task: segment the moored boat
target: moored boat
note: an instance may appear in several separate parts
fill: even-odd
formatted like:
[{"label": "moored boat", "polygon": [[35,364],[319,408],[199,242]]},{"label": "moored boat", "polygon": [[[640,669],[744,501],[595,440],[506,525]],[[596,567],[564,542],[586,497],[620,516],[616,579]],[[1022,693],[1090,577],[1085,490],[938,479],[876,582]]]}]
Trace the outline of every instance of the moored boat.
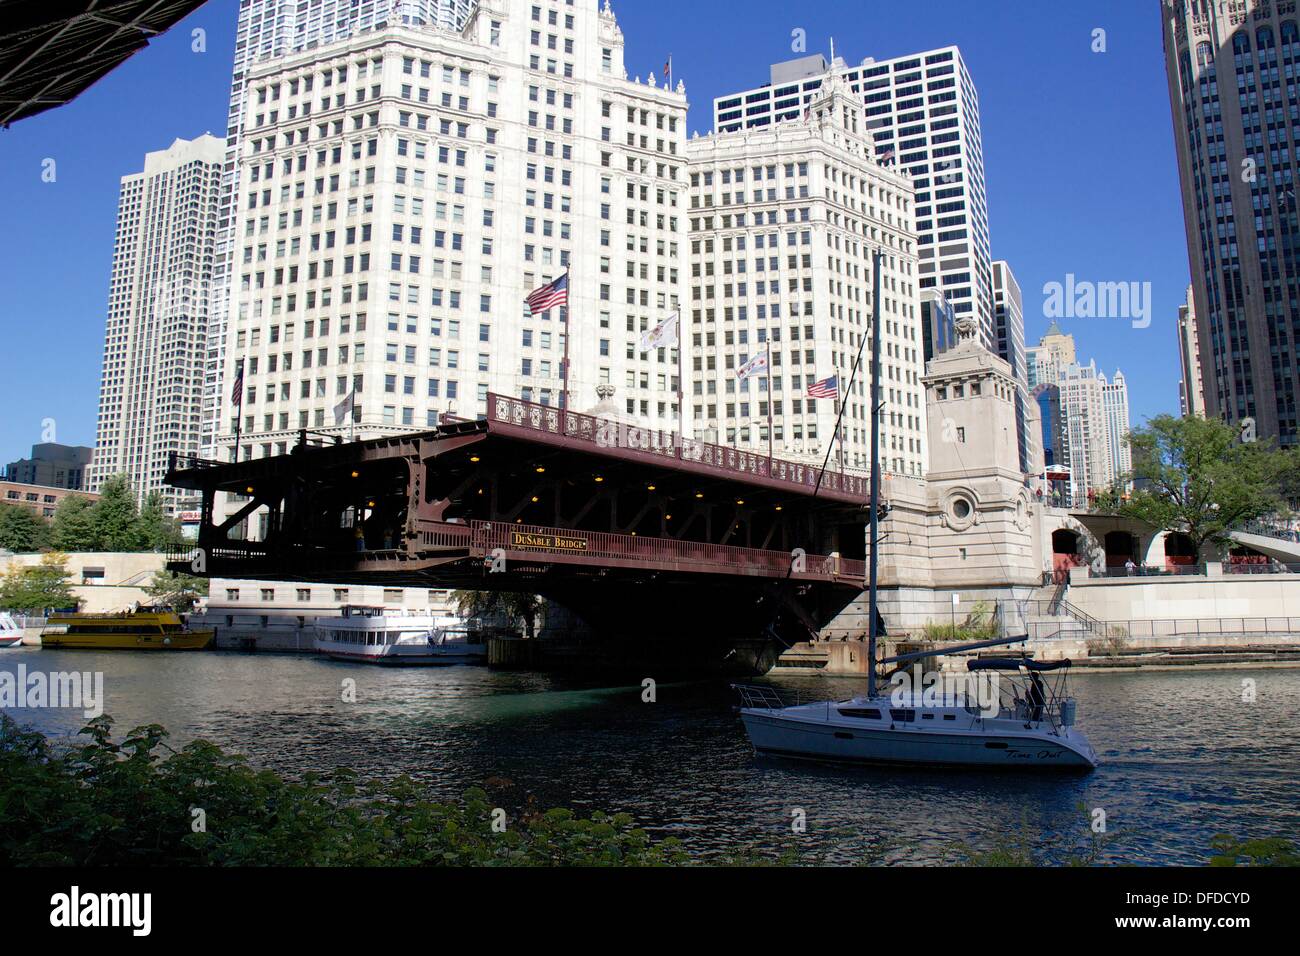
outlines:
[{"label": "moored boat", "polygon": [[57,613],[49,617],[41,636],[42,646],[47,648],[113,650],[202,650],[212,642],[215,632],[211,629],[191,629],[177,612],[168,608],[150,608],[144,607],[129,612],[101,614]]},{"label": "moored boat", "polygon": [[476,634],[471,633],[462,618],[451,616],[438,616],[430,612],[409,612],[378,607],[344,606],[341,617],[317,619],[315,647],[318,652],[334,660],[400,666],[430,666],[485,663],[487,658],[487,647]]},{"label": "moored boat", "polygon": [[22,642],[24,634],[23,628],[19,626],[10,614],[5,612],[0,612],[0,649],[19,646]]},{"label": "moored boat", "polygon": [[785,757],[837,763],[887,763],[962,766],[1094,769],[1099,759],[1086,737],[1074,727],[1077,705],[1068,695],[1066,677],[1070,661],[1036,662],[1027,658],[971,659],[969,671],[1010,679],[992,683],[997,695],[980,700],[980,695],[938,695],[910,690],[884,695],[864,695],[843,701],[789,702],[769,685],[735,685],[741,696],[740,716],[757,752]]}]

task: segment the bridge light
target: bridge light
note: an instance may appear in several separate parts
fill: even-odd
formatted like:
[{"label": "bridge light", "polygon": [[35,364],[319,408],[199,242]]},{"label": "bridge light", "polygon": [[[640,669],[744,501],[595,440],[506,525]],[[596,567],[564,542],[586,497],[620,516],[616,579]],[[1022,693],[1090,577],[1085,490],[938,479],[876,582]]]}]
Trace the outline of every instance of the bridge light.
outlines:
[{"label": "bridge light", "polygon": [[541,474],[545,472],[545,468],[541,466],[539,466],[535,468],[536,473]]},{"label": "bridge light", "polygon": [[603,477],[598,475],[599,476],[595,476],[594,480],[596,483],[600,483],[604,481]]},{"label": "bridge light", "polygon": [[371,500],[367,502],[367,506],[371,508],[375,508],[376,504],[374,500]]},{"label": "bridge light", "polygon": [[656,490],[656,486],[653,484],[651,484],[647,486],[647,490],[652,492]]},{"label": "bridge light", "polygon": [[539,501],[539,497],[537,496],[533,496],[532,495],[531,500],[533,503],[537,503]]},{"label": "bridge light", "polygon": [[696,492],[695,497],[697,499],[701,499],[704,497],[703,493]]},{"label": "bridge light", "polygon": [[667,514],[666,516],[665,514],[665,520],[668,521],[672,520],[672,516],[671,514]]},{"label": "bridge light", "polygon": [[631,534],[631,536],[637,536],[637,532],[636,531],[632,531]]},{"label": "bridge light", "polygon": [[477,495],[481,495],[484,493],[484,489],[480,487],[477,491]]},{"label": "bridge light", "polygon": [[359,472],[355,470],[354,470],[352,471],[351,472],[351,477],[355,479],[359,477]]},{"label": "bridge light", "polygon": [[480,456],[472,455],[469,459],[470,462],[475,463],[480,462]]},{"label": "bridge light", "polygon": [[783,506],[779,505],[775,506],[775,511],[779,512],[783,510]]},{"label": "bridge light", "polygon": [[744,501],[743,499],[737,499],[736,501],[736,505],[739,506],[743,506],[745,502]]},{"label": "bridge light", "polygon": [[517,518],[516,521],[517,524],[522,523],[522,518]]},{"label": "bridge light", "polygon": [[250,485],[246,487],[246,493],[249,494],[253,494],[254,492],[254,487]]}]

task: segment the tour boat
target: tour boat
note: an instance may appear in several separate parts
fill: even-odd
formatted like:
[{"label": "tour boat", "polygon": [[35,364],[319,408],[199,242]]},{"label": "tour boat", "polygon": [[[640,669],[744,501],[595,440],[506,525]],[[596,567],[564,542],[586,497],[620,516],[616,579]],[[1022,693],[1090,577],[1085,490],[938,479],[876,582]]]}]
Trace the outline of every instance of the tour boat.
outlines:
[{"label": "tour boat", "polygon": [[481,663],[486,661],[487,649],[478,636],[470,632],[461,618],[453,616],[437,616],[430,612],[409,612],[377,607],[345,606],[339,618],[323,618],[316,621],[315,650],[331,659],[384,665],[427,666]]},{"label": "tour boat", "polygon": [[1039,662],[1023,658],[970,659],[967,670],[996,678],[987,685],[998,691],[997,696],[947,694],[909,689],[887,694],[812,703],[789,702],[771,685],[735,685],[741,697],[740,715],[751,741],[759,753],[835,763],[886,763],[961,766],[1093,769],[1099,760],[1084,734],[1075,728],[1076,701],[1066,693],[1069,661]]},{"label": "tour boat", "polygon": [[48,618],[46,627],[41,634],[42,646],[47,648],[113,650],[202,650],[213,641],[215,632],[211,629],[191,629],[176,611],[166,608],[143,607],[129,612],[102,614],[57,613]]},{"label": "tour boat", "polygon": [[24,633],[23,628],[16,623],[9,613],[0,612],[0,649],[19,646],[23,639]]}]

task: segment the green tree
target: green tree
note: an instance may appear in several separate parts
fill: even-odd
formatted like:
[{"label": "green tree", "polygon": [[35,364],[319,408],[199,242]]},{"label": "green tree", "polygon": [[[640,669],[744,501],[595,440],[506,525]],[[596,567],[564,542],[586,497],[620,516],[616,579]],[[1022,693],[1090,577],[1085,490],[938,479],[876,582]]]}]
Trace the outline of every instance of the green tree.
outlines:
[{"label": "green tree", "polygon": [[13,563],[0,584],[0,606],[16,610],[43,610],[53,608],[76,607],[77,599],[73,593],[66,563],[66,556],[57,552],[44,554],[38,564],[30,566]]},{"label": "green tree", "polygon": [[1286,506],[1282,496],[1282,483],[1290,471],[1300,466],[1300,460],[1294,452],[1280,451],[1265,442],[1242,442],[1236,429],[1218,420],[1160,415],[1130,432],[1128,440],[1133,452],[1135,489],[1128,500],[1120,500],[1116,509],[1120,515],[1142,521],[1162,531],[1178,531],[1187,534],[1199,551],[1206,543],[1227,544],[1230,533],[1253,519],[1282,510]]},{"label": "green tree", "polygon": [[452,597],[459,612],[466,617],[483,617],[498,615],[504,618],[510,626],[522,625],[528,638],[534,637],[537,619],[544,608],[544,601],[536,595],[519,592],[506,592],[475,590],[457,590]]},{"label": "green tree", "polygon": [[31,509],[18,505],[0,503],[0,548],[19,553],[28,553],[37,551],[48,546],[50,533],[49,524]]},{"label": "green tree", "polygon": [[50,530],[50,543],[53,548],[66,552],[98,551],[94,513],[95,504],[90,499],[77,495],[68,495],[63,498],[56,507]]},{"label": "green tree", "polygon": [[159,569],[145,589],[156,604],[169,605],[181,610],[191,610],[199,597],[208,595],[208,579]]},{"label": "green tree", "polygon": [[128,478],[124,475],[115,475],[106,480],[100,490],[100,500],[94,505],[93,516],[96,542],[99,550],[128,552],[142,550],[144,545],[135,495]]},{"label": "green tree", "polygon": [[138,533],[143,547],[147,550],[159,552],[183,544],[183,536],[179,522],[173,517],[166,514],[161,493],[155,490],[149,493],[140,512],[137,524]]}]

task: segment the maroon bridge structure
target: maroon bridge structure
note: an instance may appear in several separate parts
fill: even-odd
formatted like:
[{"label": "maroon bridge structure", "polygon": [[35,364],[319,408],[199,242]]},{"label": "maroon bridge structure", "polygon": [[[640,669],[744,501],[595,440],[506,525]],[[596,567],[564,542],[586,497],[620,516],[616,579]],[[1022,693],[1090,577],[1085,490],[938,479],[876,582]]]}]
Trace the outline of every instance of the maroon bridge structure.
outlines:
[{"label": "maroon bridge structure", "polygon": [[[233,578],[518,591],[539,594],[571,610],[595,637],[596,654],[630,664],[747,673],[766,670],[785,646],[813,635],[859,595],[863,587],[869,478],[688,439],[492,393],[485,420],[446,422],[432,431],[349,443],[326,443],[305,432],[287,455],[225,463],[182,458],[173,461],[167,483],[202,494],[202,520],[194,550],[172,555],[172,569]],[[226,519],[215,517],[218,491],[234,499],[239,507]],[[255,516],[262,529],[257,541],[244,540],[243,531]]]}]

